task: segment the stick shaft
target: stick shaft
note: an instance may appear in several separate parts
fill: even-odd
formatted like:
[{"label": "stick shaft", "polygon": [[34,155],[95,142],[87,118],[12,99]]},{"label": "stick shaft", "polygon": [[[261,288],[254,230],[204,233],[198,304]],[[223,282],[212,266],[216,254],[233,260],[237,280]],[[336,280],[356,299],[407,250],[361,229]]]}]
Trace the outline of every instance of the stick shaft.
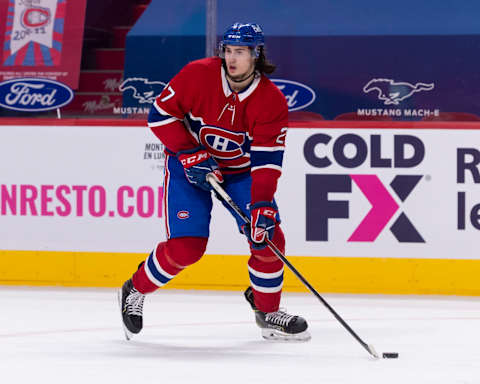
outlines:
[{"label": "stick shaft", "polygon": [[[364,342],[356,333],[316,290],[289,261],[271,240],[267,239],[266,241],[267,245],[275,254],[295,275],[320,301],[332,314],[340,323],[367,351],[371,355],[376,358],[379,358],[373,347]],[[219,184],[213,175],[209,174],[207,177],[207,181],[211,184],[214,189],[222,198],[247,224],[251,224],[250,219],[238,206],[227,193]]]}]

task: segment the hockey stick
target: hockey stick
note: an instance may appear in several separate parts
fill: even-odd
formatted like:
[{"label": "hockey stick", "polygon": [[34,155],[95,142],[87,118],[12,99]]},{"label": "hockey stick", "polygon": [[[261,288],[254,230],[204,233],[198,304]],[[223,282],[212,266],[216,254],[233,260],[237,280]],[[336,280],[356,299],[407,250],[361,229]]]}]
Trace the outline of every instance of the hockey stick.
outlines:
[{"label": "hockey stick", "polygon": [[[365,343],[343,319],[298,271],[287,259],[271,240],[267,238],[266,242],[268,246],[275,254],[295,275],[321,302],[341,324],[362,346],[372,356],[377,359],[380,358],[372,345]],[[207,180],[224,201],[239,215],[245,223],[251,225],[250,218],[242,212],[238,206],[218,183],[216,177],[212,174],[207,174]]]}]

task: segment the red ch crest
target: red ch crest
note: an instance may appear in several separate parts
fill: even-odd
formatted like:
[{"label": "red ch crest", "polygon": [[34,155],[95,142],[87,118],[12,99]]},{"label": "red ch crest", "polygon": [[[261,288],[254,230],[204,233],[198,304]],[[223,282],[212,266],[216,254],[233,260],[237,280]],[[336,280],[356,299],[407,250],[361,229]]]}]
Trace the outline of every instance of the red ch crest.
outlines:
[{"label": "red ch crest", "polygon": [[199,136],[202,145],[206,147],[211,154],[220,159],[225,159],[229,160],[241,157],[245,154],[242,147],[245,141],[245,134],[228,131],[217,127],[204,126],[200,129]]}]

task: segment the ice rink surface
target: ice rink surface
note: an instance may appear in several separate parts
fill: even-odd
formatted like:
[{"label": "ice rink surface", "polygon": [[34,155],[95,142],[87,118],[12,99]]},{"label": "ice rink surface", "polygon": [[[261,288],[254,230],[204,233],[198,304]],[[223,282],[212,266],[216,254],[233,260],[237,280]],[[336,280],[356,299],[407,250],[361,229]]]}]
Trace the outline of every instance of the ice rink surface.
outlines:
[{"label": "ice rink surface", "polygon": [[250,383],[401,384],[480,384],[480,298],[411,296],[323,295],[329,303],[367,343],[373,344],[378,352],[400,352],[397,360],[373,359],[312,294],[285,294],[281,303],[292,313],[302,314],[309,321],[312,340],[306,343],[289,343],[269,342],[262,339],[251,310],[240,292],[221,292],[161,290],[147,297],[144,309],[145,329],[131,341],[124,340],[115,290],[110,289],[0,287],[0,382],[5,384],[28,383],[70,384],[169,383]]}]

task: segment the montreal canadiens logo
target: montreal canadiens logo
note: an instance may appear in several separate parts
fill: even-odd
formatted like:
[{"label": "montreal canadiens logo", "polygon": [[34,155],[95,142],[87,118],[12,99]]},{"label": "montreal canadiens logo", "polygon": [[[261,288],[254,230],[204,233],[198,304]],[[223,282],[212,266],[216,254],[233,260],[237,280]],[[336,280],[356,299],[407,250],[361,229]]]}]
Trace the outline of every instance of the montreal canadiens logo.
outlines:
[{"label": "montreal canadiens logo", "polygon": [[188,219],[190,216],[189,212],[187,211],[182,210],[177,213],[177,216],[178,218],[183,220],[184,219]]},{"label": "montreal canadiens logo", "polygon": [[25,28],[34,28],[43,27],[49,24],[51,17],[50,10],[46,8],[37,7],[33,8],[29,8],[22,13],[21,22]]},{"label": "montreal canadiens logo", "polygon": [[242,147],[245,141],[245,134],[232,132],[217,127],[203,126],[199,133],[201,144],[206,147],[211,154],[220,159],[227,159],[229,160],[241,157],[245,154]]},{"label": "montreal canadiens logo", "polygon": [[272,81],[282,92],[286,98],[289,111],[294,111],[304,109],[313,103],[316,99],[316,95],[313,89],[304,84],[297,82],[289,80],[279,79],[272,79]]}]

